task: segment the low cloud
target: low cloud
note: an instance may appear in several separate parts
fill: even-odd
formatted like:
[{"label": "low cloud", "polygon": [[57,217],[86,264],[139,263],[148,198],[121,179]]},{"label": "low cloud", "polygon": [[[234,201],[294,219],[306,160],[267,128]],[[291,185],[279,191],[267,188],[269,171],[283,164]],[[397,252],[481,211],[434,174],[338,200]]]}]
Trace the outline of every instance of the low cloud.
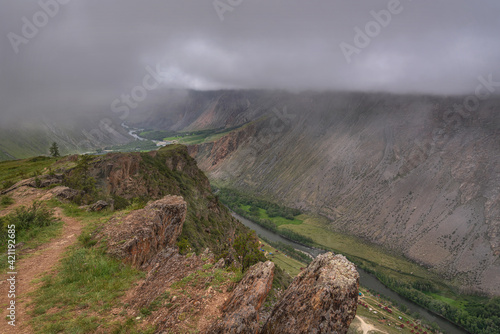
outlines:
[{"label": "low cloud", "polygon": [[[369,45],[352,54],[349,63],[341,47],[342,43],[355,46],[356,27],[365,32],[368,23],[375,20],[374,14],[388,8],[394,1],[345,1],[219,0],[227,5],[226,10],[217,9],[213,2],[105,0],[43,0],[32,2],[0,0],[0,79],[1,121],[43,114],[66,115],[88,112],[109,113],[113,101],[142,83],[146,67],[161,67],[161,88],[185,88],[205,90],[227,88],[236,89],[353,90],[427,93],[438,94],[468,94],[474,90],[479,76],[492,75],[494,81],[500,81],[498,62],[500,58],[500,44],[498,40],[500,4],[493,0],[476,3],[464,0],[424,1],[400,0],[402,10],[392,15],[388,24],[372,31]],[[25,37],[27,24],[34,24],[38,33]],[[22,43],[13,41],[14,34],[25,39]],[[47,20],[39,13],[45,10]]]}]

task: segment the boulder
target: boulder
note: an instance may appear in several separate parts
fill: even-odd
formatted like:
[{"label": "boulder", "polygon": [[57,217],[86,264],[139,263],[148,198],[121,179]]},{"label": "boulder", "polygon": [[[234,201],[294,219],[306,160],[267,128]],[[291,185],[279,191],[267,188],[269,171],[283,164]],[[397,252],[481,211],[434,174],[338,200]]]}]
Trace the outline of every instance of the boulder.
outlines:
[{"label": "boulder", "polygon": [[223,258],[220,258],[214,266],[215,269],[223,269],[225,266],[225,262]]},{"label": "boulder", "polygon": [[89,206],[88,211],[94,212],[99,211],[101,211],[109,206],[110,204],[105,201],[101,200],[100,200]]},{"label": "boulder", "polygon": [[64,186],[59,186],[53,189],[52,188],[52,193],[58,198],[64,200],[70,201],[74,199],[76,196],[80,194],[80,192],[74,189],[69,188]]},{"label": "boulder", "polygon": [[208,333],[232,334],[255,333],[259,330],[259,317],[258,312],[266,298],[272,286],[275,264],[270,261],[258,263],[249,268],[245,275],[223,306],[223,315],[221,319],[214,323],[208,331]]},{"label": "boulder", "polygon": [[351,322],[356,314],[359,284],[359,275],[354,265],[343,256],[326,253],[319,256],[303,271],[293,281],[271,313],[261,332],[266,334],[277,333],[283,334],[324,333],[347,333]]},{"label": "boulder", "polygon": [[167,196],[162,199],[156,201],[149,204],[143,209],[133,211],[125,216],[118,214],[111,219],[95,237],[98,241],[107,243],[107,253],[121,259],[137,267],[145,265],[161,251],[168,247],[174,247],[177,239],[182,231],[182,227],[186,217],[187,209],[187,205],[181,196]]}]

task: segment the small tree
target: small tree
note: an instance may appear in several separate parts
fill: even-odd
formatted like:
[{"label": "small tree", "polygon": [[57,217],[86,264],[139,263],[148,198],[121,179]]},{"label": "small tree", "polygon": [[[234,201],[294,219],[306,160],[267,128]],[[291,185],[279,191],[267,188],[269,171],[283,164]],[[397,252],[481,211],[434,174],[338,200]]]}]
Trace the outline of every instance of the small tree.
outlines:
[{"label": "small tree", "polygon": [[239,259],[242,265],[242,272],[245,272],[249,267],[258,262],[267,260],[259,250],[259,241],[254,232],[250,231],[251,232],[239,234],[236,238],[233,246]]},{"label": "small tree", "polygon": [[53,142],[49,150],[50,150],[50,155],[53,157],[60,157],[59,148],[56,142]]}]

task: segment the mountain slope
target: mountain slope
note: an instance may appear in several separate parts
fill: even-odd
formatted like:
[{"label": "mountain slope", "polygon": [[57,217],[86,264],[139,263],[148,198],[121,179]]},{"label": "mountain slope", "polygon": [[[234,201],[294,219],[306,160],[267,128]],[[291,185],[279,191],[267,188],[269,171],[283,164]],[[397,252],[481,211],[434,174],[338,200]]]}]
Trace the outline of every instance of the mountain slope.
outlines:
[{"label": "mountain slope", "polygon": [[100,115],[92,114],[88,114],[75,117],[71,120],[47,118],[39,119],[33,119],[28,122],[12,124],[0,124],[0,161],[4,160],[19,159],[40,155],[44,155],[48,154],[50,145],[54,142],[58,143],[61,154],[65,154],[90,151],[101,147],[123,144],[127,143],[133,140],[123,128],[119,126],[119,119],[114,119],[104,118]]},{"label": "mountain slope", "polygon": [[[179,121],[172,126],[184,125],[189,129],[240,125],[250,122],[248,126],[236,130],[217,140],[190,147],[190,153],[214,181],[327,216],[336,230],[355,235],[393,250],[457,282],[467,291],[480,291],[495,295],[500,295],[500,243],[499,239],[500,219],[500,144],[500,99],[494,98],[481,102],[477,111],[469,112],[462,108],[453,109],[454,105],[462,106],[465,97],[404,96],[384,94],[338,93],[230,92],[206,93],[204,105],[199,96],[187,97],[186,106],[196,103],[201,106],[187,121],[178,113],[163,112],[159,117],[177,115]],[[153,116],[145,122],[153,124]]]}]

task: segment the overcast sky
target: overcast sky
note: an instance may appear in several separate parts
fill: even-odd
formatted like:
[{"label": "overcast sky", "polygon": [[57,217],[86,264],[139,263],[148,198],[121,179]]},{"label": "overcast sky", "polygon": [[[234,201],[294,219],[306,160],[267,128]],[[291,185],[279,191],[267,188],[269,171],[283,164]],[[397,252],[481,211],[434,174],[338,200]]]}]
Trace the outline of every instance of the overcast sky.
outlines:
[{"label": "overcast sky", "polygon": [[[108,113],[112,101],[141,84],[148,74],[147,67],[160,69],[162,87],[182,87],[195,89],[246,88],[260,88],[336,90],[367,90],[445,94],[473,92],[478,83],[478,76],[492,75],[493,81],[500,81],[500,0],[473,1],[469,0],[400,0],[399,7],[396,0],[217,0],[218,12],[213,1],[161,0],[60,0],[59,8],[54,7],[54,0],[26,1],[0,0],[0,110],[3,122],[11,115],[26,115],[53,111],[67,113],[98,109]],[[364,31],[369,23],[369,46],[355,42],[356,27]],[[377,23],[371,13],[392,10],[391,18],[382,15],[383,24]],[[50,16],[42,13],[42,3],[52,4],[48,9]],[[35,32],[27,26],[38,23]],[[346,50],[350,51],[349,61],[345,57]]]}]

